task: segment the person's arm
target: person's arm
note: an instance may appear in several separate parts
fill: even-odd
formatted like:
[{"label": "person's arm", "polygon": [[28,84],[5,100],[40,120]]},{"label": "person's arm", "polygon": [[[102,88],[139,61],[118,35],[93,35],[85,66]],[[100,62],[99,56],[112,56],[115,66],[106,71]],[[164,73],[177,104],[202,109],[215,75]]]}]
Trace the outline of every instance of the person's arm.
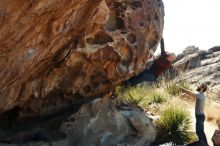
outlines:
[{"label": "person's arm", "polygon": [[162,36],[160,44],[161,48],[161,56],[166,56],[165,48],[164,41],[163,37]]},{"label": "person's arm", "polygon": [[177,85],[182,92],[185,93],[190,96],[194,98],[195,100],[196,96],[193,92],[192,92],[184,88],[179,85]]},{"label": "person's arm", "polygon": [[[164,57],[168,54],[165,52],[164,40],[162,36],[160,43],[161,51],[161,56]],[[153,59],[154,60],[158,59],[157,58],[154,54],[154,51],[152,50],[149,51],[149,52],[151,56]]]}]

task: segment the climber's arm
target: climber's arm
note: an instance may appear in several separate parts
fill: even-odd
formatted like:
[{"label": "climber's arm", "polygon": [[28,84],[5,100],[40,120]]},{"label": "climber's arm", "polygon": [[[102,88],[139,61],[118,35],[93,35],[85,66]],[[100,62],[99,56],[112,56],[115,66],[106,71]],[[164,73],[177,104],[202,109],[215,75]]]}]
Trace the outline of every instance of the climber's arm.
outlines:
[{"label": "climber's arm", "polygon": [[164,40],[162,36],[160,44],[161,48],[161,56],[165,56],[166,54],[165,49]]},{"label": "climber's arm", "polygon": [[179,85],[177,85],[182,92],[185,93],[194,99],[196,98],[196,97],[195,93],[192,92],[186,89]]},{"label": "climber's arm", "polygon": [[[158,62],[159,60],[159,59],[168,57],[167,56],[167,54],[165,50],[164,40],[165,39],[161,38],[160,47],[161,45],[161,53],[160,57],[156,57],[154,54],[154,51],[152,50],[149,51],[151,57],[150,58],[152,57],[155,62]],[[163,65],[162,64],[162,66],[163,66]]]},{"label": "climber's arm", "polygon": [[[161,38],[160,47],[161,45],[161,56],[166,56],[165,48],[164,44],[164,40],[165,39]],[[152,50],[149,51],[149,52],[151,56],[153,59],[154,60],[158,59],[157,58],[154,54],[154,51]]]}]

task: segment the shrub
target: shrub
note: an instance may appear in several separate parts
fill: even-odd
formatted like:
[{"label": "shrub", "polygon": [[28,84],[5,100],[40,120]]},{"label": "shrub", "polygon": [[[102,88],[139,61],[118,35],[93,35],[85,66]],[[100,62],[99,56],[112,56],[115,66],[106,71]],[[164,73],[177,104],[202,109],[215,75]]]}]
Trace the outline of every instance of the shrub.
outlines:
[{"label": "shrub", "polygon": [[170,81],[164,81],[163,83],[163,87],[167,93],[168,93],[175,96],[180,94],[181,92],[181,91],[177,85],[178,84],[183,87],[189,90],[191,89],[190,84],[188,83],[184,80],[174,80]]},{"label": "shrub", "polygon": [[167,101],[167,97],[166,96],[162,94],[157,92],[154,92],[149,95],[150,97],[151,103],[155,103],[159,104],[163,103]]},{"label": "shrub", "polygon": [[207,105],[206,103],[206,110],[205,108],[206,112],[207,120],[209,121],[213,121],[217,123],[217,126],[218,124],[220,128],[220,113],[219,115],[220,109],[220,90],[218,89],[214,89],[212,90],[208,90],[207,94],[208,100],[209,98],[208,102],[209,101]]},{"label": "shrub", "polygon": [[220,89],[212,89],[214,90],[209,90],[207,91],[207,95],[209,98],[210,99],[215,102],[219,104],[220,104]]},{"label": "shrub", "polygon": [[123,85],[119,86],[118,85],[115,89],[114,93],[118,96],[122,96],[122,94],[128,89]]},{"label": "shrub", "polygon": [[122,86],[123,87],[117,87],[115,92],[121,100],[126,102],[130,104],[139,105],[147,95],[147,89],[144,87],[140,86],[130,87],[126,88]]},{"label": "shrub", "polygon": [[220,130],[220,117],[219,117],[216,122],[217,125]]},{"label": "shrub", "polygon": [[173,107],[175,106],[171,106],[167,108],[166,108],[163,113],[159,120],[156,123],[158,127],[161,131],[161,137],[160,141],[165,142],[172,142],[178,144],[182,144],[185,142],[189,142],[191,138],[189,130],[190,130],[191,121],[190,117],[190,113],[189,113],[185,110],[183,108]]}]

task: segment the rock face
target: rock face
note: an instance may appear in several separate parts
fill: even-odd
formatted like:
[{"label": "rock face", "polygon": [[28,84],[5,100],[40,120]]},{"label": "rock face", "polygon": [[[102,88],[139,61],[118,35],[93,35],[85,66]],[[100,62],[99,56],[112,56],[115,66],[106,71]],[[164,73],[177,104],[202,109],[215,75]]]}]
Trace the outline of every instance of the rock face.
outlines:
[{"label": "rock face", "polygon": [[148,53],[151,49],[155,50],[161,37],[163,28],[163,19],[164,15],[163,4],[161,0],[46,0],[31,1],[23,0],[15,2],[8,0],[1,0],[0,3],[0,113],[7,111],[17,106],[23,110],[27,109],[37,114],[44,114],[59,110],[69,106],[73,103],[77,103],[80,99],[96,97],[111,90],[115,85],[137,73],[143,70],[148,59]]},{"label": "rock face", "polygon": [[186,79],[192,83],[199,84],[197,83],[205,82],[210,85],[211,88],[214,88],[220,85],[220,51],[219,47],[214,47],[206,51],[202,50],[197,49],[199,48],[194,47],[194,50],[192,46],[183,51],[183,53],[178,56],[178,59],[174,66],[176,68],[183,71],[183,73],[182,77]]},{"label": "rock face", "polygon": [[69,144],[67,145],[88,146],[111,146],[115,145],[128,146],[147,146],[151,144],[155,139],[155,131],[152,123],[150,119],[142,112],[138,109],[134,109],[126,107],[127,110],[120,109],[117,107],[123,108],[123,106],[118,105],[113,100],[106,98],[101,99],[97,99],[90,103],[83,105],[78,112],[68,118],[67,122],[63,123],[63,129],[67,135],[67,140],[68,138]]},{"label": "rock face", "polygon": [[[154,127],[151,121],[144,112],[139,109],[132,106],[126,105],[122,103],[115,98],[113,99],[111,96],[107,95],[103,98],[99,98],[92,101],[83,105],[78,111],[67,118],[60,128],[55,129],[51,128],[54,123],[57,123],[57,120],[53,120],[42,127],[43,126],[26,131],[21,132],[11,137],[4,140],[4,142],[17,143],[25,143],[24,146],[31,146],[29,145],[38,146],[45,146],[49,145],[54,146],[114,146],[118,145],[123,146],[148,146],[155,140],[156,134]],[[48,131],[55,131],[60,129],[65,132],[66,136],[58,138],[51,137],[51,133]],[[19,144],[8,145],[0,143],[0,145],[9,146],[18,146]],[[47,128],[44,127],[50,127],[50,130]]]}]

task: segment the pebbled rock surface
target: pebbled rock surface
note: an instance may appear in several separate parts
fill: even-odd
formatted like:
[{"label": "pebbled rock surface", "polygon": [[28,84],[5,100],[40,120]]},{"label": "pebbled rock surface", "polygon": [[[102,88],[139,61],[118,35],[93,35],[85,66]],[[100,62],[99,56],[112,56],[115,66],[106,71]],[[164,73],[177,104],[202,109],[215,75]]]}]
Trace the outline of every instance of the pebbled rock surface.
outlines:
[{"label": "pebbled rock surface", "polygon": [[181,76],[189,81],[194,84],[197,84],[202,82],[206,82],[212,88],[214,88],[219,87],[220,83],[220,47],[218,46],[211,48],[207,51],[203,50],[199,50],[198,48],[194,46],[190,46],[185,49],[178,57],[178,59],[174,66],[177,70],[182,70],[183,74]]},{"label": "pebbled rock surface", "polygon": [[70,106],[71,104],[80,103],[82,99],[87,99],[100,96],[110,90],[116,85],[137,73],[143,70],[147,62],[149,54],[149,50],[155,50],[162,35],[164,11],[162,0],[45,0],[32,1],[22,0],[15,2],[8,0],[1,0],[0,3],[0,113],[7,111],[15,107],[31,112],[42,115],[54,112]]}]

